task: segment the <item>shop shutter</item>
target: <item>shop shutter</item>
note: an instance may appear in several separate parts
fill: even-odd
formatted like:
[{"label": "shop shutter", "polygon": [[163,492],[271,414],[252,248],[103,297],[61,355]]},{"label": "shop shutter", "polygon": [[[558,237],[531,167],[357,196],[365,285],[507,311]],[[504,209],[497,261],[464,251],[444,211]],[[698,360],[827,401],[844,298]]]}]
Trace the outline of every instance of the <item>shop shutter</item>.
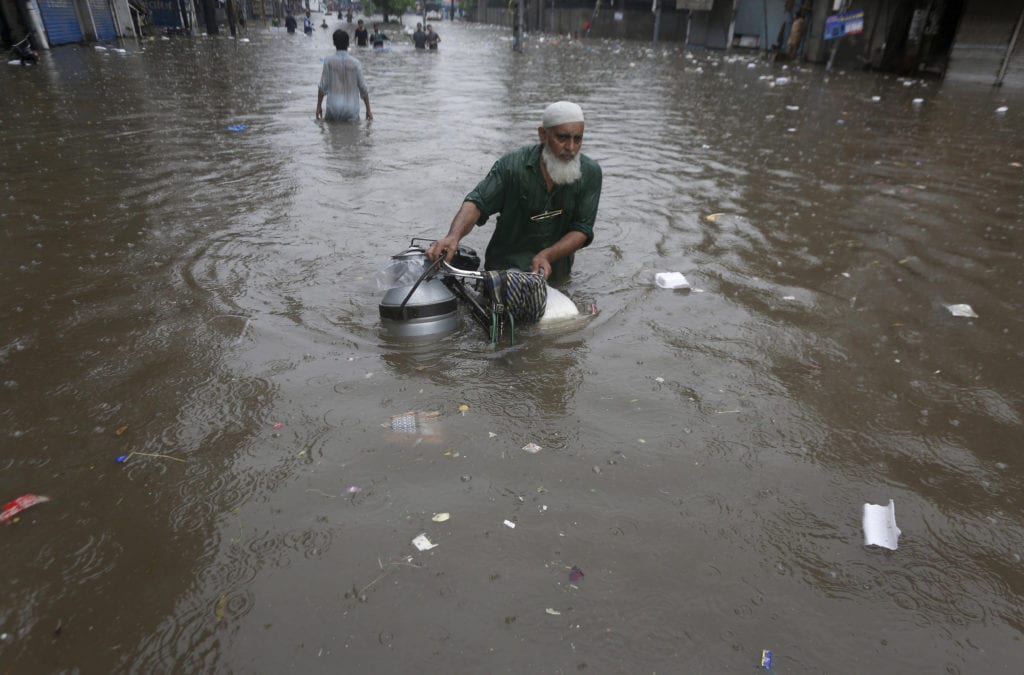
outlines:
[{"label": "shop shutter", "polygon": [[88,0],[90,10],[92,14],[97,34],[97,40],[110,40],[117,38],[116,28],[110,5],[108,0]]},{"label": "shop shutter", "polygon": [[58,45],[82,41],[82,33],[72,0],[38,0],[38,4],[46,31],[48,41],[52,45]]}]

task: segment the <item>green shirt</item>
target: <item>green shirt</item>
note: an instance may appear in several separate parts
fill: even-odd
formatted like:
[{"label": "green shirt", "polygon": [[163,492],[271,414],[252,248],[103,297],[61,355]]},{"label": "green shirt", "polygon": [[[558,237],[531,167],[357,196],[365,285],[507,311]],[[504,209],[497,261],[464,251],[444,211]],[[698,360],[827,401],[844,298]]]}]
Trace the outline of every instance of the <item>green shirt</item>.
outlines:
[{"label": "green shirt", "polygon": [[[464,199],[477,205],[483,215],[476,225],[483,226],[491,215],[499,213],[495,230],[486,249],[484,269],[493,270],[516,268],[529,271],[535,254],[555,243],[570,231],[578,231],[586,236],[585,247],[592,241],[602,182],[602,173],[598,164],[584,155],[580,154],[582,174],[580,180],[568,185],[556,185],[548,193],[540,164],[541,144],[519,148],[505,155],[495,163],[488,174]],[[572,254],[552,263],[551,280],[558,281],[568,277],[574,260]]]}]

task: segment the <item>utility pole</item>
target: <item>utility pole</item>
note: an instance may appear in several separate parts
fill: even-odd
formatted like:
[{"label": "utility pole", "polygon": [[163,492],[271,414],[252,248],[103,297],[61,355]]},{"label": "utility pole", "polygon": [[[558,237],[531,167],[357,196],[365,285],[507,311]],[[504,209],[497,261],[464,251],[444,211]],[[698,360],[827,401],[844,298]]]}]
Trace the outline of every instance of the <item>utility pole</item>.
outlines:
[{"label": "utility pole", "polygon": [[[835,39],[826,67],[826,71],[831,71],[838,48],[840,42],[842,38],[841,37]],[[848,4],[847,0],[842,0],[839,10],[839,13],[845,12]]]},{"label": "utility pole", "polygon": [[233,0],[226,0],[226,12],[228,23],[230,33],[232,37],[236,37],[236,15]]},{"label": "utility pole", "polygon": [[767,0],[763,0],[763,23],[764,21],[763,46],[766,59],[767,58],[769,46],[768,31],[768,19]]},{"label": "utility pole", "polygon": [[204,19],[206,27],[206,31],[208,35],[215,35],[219,34],[219,31],[216,19],[216,13],[215,0],[203,0],[203,9]]},{"label": "utility pole", "polygon": [[997,77],[994,86],[1002,86],[1006,71],[1013,54],[1024,23],[1024,8],[1022,8],[1021,13],[1019,17]]},{"label": "utility pole", "polygon": [[522,32],[524,8],[523,6],[524,0],[516,0],[516,13],[513,19],[513,48],[515,52],[523,52],[522,36]]},{"label": "utility pole", "polygon": [[657,45],[659,36],[661,11],[661,0],[652,0],[652,11],[655,15],[654,24],[653,41],[653,45]]}]

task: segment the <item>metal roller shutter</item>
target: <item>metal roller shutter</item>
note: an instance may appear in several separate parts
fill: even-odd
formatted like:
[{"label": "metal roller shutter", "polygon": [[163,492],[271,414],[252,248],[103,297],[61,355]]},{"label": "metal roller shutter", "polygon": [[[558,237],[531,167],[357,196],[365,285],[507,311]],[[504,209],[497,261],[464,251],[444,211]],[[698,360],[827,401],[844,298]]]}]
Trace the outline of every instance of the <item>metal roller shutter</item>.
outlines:
[{"label": "metal roller shutter", "polygon": [[97,40],[109,40],[117,37],[116,28],[110,5],[108,0],[88,0],[89,7],[92,15],[97,34]]},{"label": "metal roller shutter", "polygon": [[82,33],[72,0],[38,0],[38,4],[45,28],[48,40],[52,46],[82,41]]},{"label": "metal roller shutter", "polygon": [[976,0],[966,6],[950,56],[950,65],[947,71],[947,77],[958,79],[972,79],[991,83],[995,80],[1006,55],[1013,32],[1024,3],[1019,0],[1012,2],[1005,0]]}]

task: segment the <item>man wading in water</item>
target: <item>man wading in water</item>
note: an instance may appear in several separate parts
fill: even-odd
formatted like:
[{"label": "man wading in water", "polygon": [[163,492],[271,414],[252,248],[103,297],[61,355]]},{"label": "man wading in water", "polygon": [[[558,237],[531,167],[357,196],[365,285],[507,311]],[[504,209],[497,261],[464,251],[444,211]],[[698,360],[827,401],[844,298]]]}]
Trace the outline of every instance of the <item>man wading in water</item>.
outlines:
[{"label": "man wading in water", "polygon": [[577,104],[561,100],[546,107],[538,132],[539,144],[522,147],[505,155],[495,163],[486,177],[467,196],[452,222],[447,236],[434,242],[425,253],[432,262],[442,255],[450,262],[460,242],[475,226],[483,226],[492,214],[500,214],[486,250],[485,270],[518,269],[542,274],[552,283],[568,278],[572,266],[575,252],[591,243],[601,190],[602,173],[598,164],[580,152],[584,130],[583,111]]}]

